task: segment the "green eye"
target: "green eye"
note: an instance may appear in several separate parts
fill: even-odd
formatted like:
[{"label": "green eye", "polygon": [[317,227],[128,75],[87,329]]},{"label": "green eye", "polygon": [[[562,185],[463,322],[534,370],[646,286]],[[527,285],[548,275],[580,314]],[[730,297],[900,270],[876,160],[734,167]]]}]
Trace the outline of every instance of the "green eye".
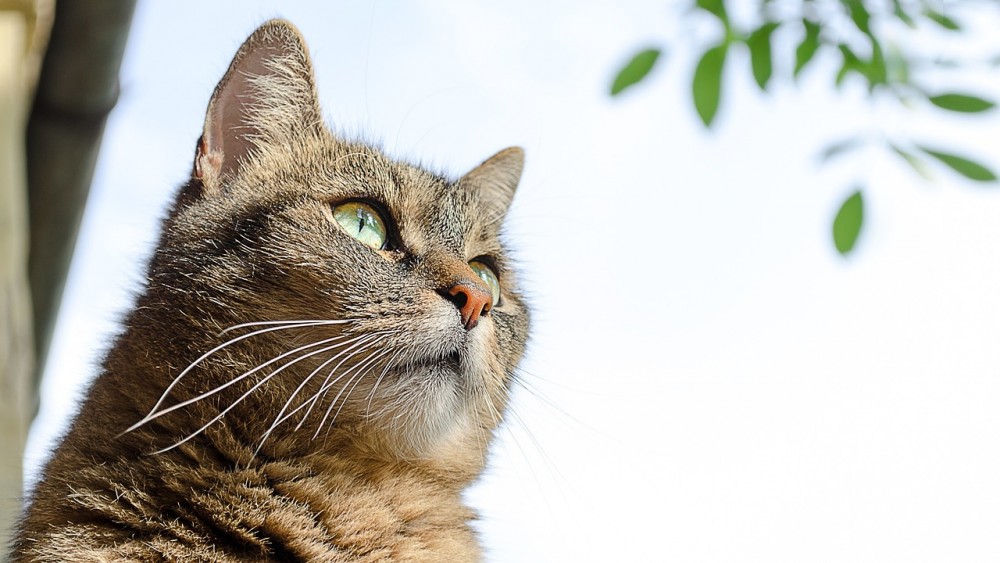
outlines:
[{"label": "green eye", "polygon": [[346,232],[359,241],[379,251],[385,247],[387,239],[387,230],[385,224],[378,211],[367,203],[353,201],[340,204],[333,208],[333,214],[336,221]]},{"label": "green eye", "polygon": [[487,286],[491,293],[492,301],[492,305],[497,305],[500,298],[501,288],[499,280],[493,269],[484,263],[476,260],[469,261],[469,265],[476,274]]}]

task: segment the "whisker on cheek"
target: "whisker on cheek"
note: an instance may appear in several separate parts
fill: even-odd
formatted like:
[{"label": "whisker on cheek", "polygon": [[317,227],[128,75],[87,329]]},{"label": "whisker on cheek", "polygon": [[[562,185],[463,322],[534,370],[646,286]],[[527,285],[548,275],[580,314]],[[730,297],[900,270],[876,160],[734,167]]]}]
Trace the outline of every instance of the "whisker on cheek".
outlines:
[{"label": "whisker on cheek", "polygon": [[276,321],[260,321],[244,323],[229,327],[221,331],[217,336],[222,336],[232,331],[251,326],[274,325],[284,325],[285,327],[310,326],[348,324],[357,321],[357,319],[345,319],[341,320],[298,320]]},{"label": "whisker on cheek", "polygon": [[[147,423],[160,417],[209,397],[231,386],[236,384],[268,366],[290,356],[311,348],[346,338],[346,336],[336,336],[302,346],[281,354],[208,391],[164,409],[149,414],[135,426]],[[337,344],[306,355],[280,367],[273,374],[282,370],[289,365],[310,356],[337,348],[343,344]]]},{"label": "whisker on cheek", "polygon": [[[335,355],[325,360],[307,375],[291,394],[274,420],[257,445],[255,452],[259,452],[265,442],[279,425],[293,416],[309,403],[314,403],[315,399],[308,399],[292,411],[287,412],[295,398],[314,377],[318,373],[331,363],[340,359],[340,363],[331,370],[331,374],[337,370],[348,359],[360,352],[358,351],[351,352],[360,346],[363,350],[368,346],[378,342],[385,333],[379,333],[360,336],[340,344],[354,343],[352,346],[339,352]],[[313,406],[309,406],[309,410],[304,414],[296,429],[297,431],[307,418]]]},{"label": "whisker on cheek", "polygon": [[402,351],[398,351],[388,359],[384,368],[377,378],[375,383],[372,388],[367,397],[368,401],[366,409],[366,416],[370,417],[372,402],[376,395],[378,387],[386,375],[394,366],[402,354]]},{"label": "whisker on cheek", "polygon": [[[391,333],[377,333],[378,338],[365,342],[363,347],[354,351],[349,355],[344,358],[335,366],[330,371],[314,395],[297,408],[296,411],[302,408],[308,403],[309,407],[296,427],[296,431],[302,426],[309,416],[316,404],[320,403],[332,386],[336,384],[339,380],[353,371],[359,368],[360,363],[350,367],[345,372],[337,374],[342,365],[355,356],[365,353],[387,337]],[[336,373],[337,377],[330,382]]]},{"label": "whisker on cheek", "polygon": [[153,453],[162,453],[175,448],[187,442],[217,422],[249,396],[285,369],[305,359],[336,348],[338,346],[334,345],[310,352],[296,358],[282,365],[268,374],[255,384],[208,422],[183,439],[168,447],[158,450]]},{"label": "whisker on cheek", "polygon": [[172,391],[187,374],[209,357],[231,345],[252,337],[271,332],[295,328],[335,324],[343,324],[353,322],[349,320],[317,320],[315,321],[263,321],[252,323],[246,323],[232,327],[221,332],[220,336],[231,330],[245,326],[276,325],[254,331],[229,340],[213,348],[192,362],[178,375],[173,380],[165,389],[158,400],[145,417],[120,433],[120,436],[136,429],[155,418],[157,411]]},{"label": "whisker on cheek", "polygon": [[[321,420],[313,437],[314,440],[325,425],[333,408],[344,391],[356,377],[358,381],[353,385],[348,393],[344,398],[330,423],[332,428],[333,423],[339,415],[351,393],[364,376],[370,373],[371,367],[380,359],[391,352],[388,350],[383,350],[371,356],[358,366],[365,366],[358,370],[357,374],[351,377],[345,384],[331,402],[322,420]],[[368,368],[369,371],[361,371]]]}]

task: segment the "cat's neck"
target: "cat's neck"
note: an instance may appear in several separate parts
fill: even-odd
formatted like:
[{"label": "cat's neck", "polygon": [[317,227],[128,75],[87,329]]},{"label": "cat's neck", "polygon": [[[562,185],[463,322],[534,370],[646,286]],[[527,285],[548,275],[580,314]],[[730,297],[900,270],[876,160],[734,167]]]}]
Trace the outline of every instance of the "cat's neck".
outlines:
[{"label": "cat's neck", "polygon": [[[75,424],[65,442],[73,447],[57,456],[39,487],[27,521],[58,521],[66,526],[86,527],[94,519],[129,523],[194,535],[213,530],[210,543],[220,552],[281,559],[288,553],[307,554],[311,560],[339,560],[346,554],[383,554],[377,559],[408,560],[467,560],[479,551],[470,523],[476,515],[462,503],[461,494],[469,479],[460,473],[449,473],[418,460],[389,462],[361,455],[357,449],[332,449],[303,455],[274,458],[256,452],[234,429],[240,425],[216,425],[170,451],[151,455],[146,452],[162,428],[141,428],[116,438],[114,422],[106,426]],[[111,371],[97,382],[80,420],[94,420],[93,411],[104,409],[101,398],[120,374]],[[71,483],[75,501],[67,502],[62,491]],[[109,420],[127,422],[129,417],[113,414]],[[131,541],[123,530],[120,543]],[[108,551],[109,560],[122,554]],[[159,554],[151,547],[149,557]]]}]

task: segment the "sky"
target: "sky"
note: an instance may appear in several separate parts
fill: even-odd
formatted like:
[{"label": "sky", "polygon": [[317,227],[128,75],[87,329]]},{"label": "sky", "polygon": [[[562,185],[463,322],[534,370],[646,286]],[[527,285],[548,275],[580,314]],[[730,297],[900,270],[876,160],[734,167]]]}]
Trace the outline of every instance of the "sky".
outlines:
[{"label": "sky", "polygon": [[[164,209],[187,174],[209,95],[242,40],[267,17],[284,16],[299,27],[310,46],[325,116],[337,132],[378,142],[390,155],[461,174],[506,145],[525,147],[527,166],[506,227],[534,309],[534,327],[522,379],[485,476],[468,494],[489,561],[987,561],[1000,552],[1000,291],[1000,186],[973,184],[935,165],[930,183],[875,148],[821,167],[816,156],[825,145],[858,132],[931,141],[990,162],[1000,163],[1000,115],[948,116],[920,104],[913,110],[867,104],[861,84],[849,83],[840,95],[829,86],[835,59],[821,56],[796,82],[777,76],[767,96],[755,89],[745,53],[733,52],[727,64],[722,106],[712,131],[700,126],[689,97],[695,55],[716,31],[708,20],[681,19],[676,2],[474,2],[197,2],[139,3],[124,60],[121,97],[108,125],[43,385],[43,404],[25,457],[29,482],[75,407],[140,279]],[[927,53],[996,54],[995,13],[992,18],[965,13],[966,40],[925,29],[914,49]],[[834,250],[829,227],[841,201],[859,186],[864,187],[866,223],[855,252],[845,259]],[[652,45],[669,49],[646,81],[614,99],[607,94],[615,72],[636,51]],[[983,70],[920,75],[931,91],[958,90],[1000,97],[998,72]],[[791,52],[797,32],[776,34],[776,52]],[[778,74],[792,62],[778,58]]]}]

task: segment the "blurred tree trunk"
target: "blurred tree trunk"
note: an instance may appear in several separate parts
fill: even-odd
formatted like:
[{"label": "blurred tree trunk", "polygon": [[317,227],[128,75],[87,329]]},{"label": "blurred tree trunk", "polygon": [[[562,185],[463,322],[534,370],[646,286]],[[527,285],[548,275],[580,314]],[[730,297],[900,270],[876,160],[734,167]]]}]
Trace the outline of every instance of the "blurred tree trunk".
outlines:
[{"label": "blurred tree trunk", "polygon": [[119,72],[136,0],[59,0],[27,127],[28,212],[30,231],[28,273],[33,305],[34,343],[39,369],[44,366],[87,197],[95,168],[106,119],[116,104],[119,93]]},{"label": "blurred tree trunk", "polygon": [[34,351],[30,296],[28,288],[28,235],[25,130],[30,103],[41,62],[41,55],[51,22],[51,0],[0,0],[0,557],[8,542],[10,530],[21,508],[23,446],[34,407],[33,401]]},{"label": "blurred tree trunk", "polygon": [[22,458],[28,427],[36,411],[38,378],[54,323],[93,172],[106,117],[117,101],[119,69],[136,0],[95,0],[58,2],[54,0],[0,0],[0,559],[22,505]]}]

